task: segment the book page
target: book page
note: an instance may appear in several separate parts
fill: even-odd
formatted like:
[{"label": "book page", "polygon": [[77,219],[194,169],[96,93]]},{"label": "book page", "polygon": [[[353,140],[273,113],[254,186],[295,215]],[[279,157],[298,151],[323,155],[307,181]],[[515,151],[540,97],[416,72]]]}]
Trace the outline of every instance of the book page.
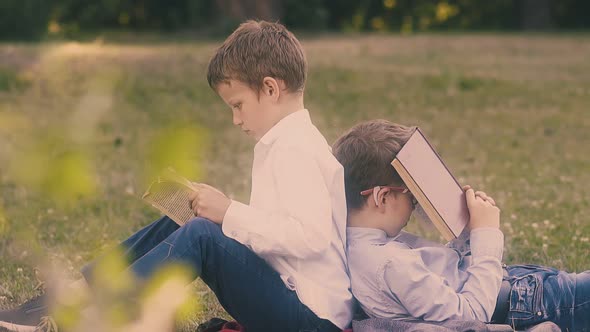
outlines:
[{"label": "book page", "polygon": [[197,190],[190,181],[171,171],[167,171],[164,175],[159,177],[157,181],[153,182],[142,197],[146,201],[168,216],[181,226],[195,217],[194,213],[189,205],[189,196]]}]

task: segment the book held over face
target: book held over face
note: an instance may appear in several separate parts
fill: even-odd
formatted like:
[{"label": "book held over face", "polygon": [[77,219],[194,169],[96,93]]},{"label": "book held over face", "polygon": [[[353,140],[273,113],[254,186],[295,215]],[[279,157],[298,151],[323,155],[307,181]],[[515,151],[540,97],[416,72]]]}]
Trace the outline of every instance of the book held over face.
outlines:
[{"label": "book held over face", "polygon": [[397,171],[428,217],[445,239],[449,241],[459,236],[469,221],[469,214],[466,202],[466,196],[461,186],[449,170],[435,150],[418,127],[391,163]]},{"label": "book held over face", "polygon": [[197,190],[191,181],[181,176],[171,169],[167,169],[163,174],[158,177],[148,188],[142,197],[146,201],[176,222],[178,225],[182,226],[195,217],[193,210],[189,207],[189,198],[192,193],[197,192]]}]

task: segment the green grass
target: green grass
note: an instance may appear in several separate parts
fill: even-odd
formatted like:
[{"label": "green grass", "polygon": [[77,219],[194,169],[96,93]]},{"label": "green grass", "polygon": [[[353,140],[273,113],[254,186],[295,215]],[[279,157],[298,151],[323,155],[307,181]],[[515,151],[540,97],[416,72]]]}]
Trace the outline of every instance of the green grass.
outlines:
[{"label": "green grass", "polygon": [[[182,142],[174,148],[180,151],[178,159],[196,171],[191,175],[213,185],[237,200],[248,202],[253,142],[248,141],[239,130],[232,128],[230,112],[209,88],[205,78],[206,65],[217,43],[115,45],[57,43],[34,45],[0,45],[0,221],[0,287],[0,307],[12,306],[35,294],[36,279],[34,268],[47,261],[61,264],[67,276],[75,279],[83,263],[157,217],[158,213],[139,199],[156,167],[164,162],[153,156],[163,149],[153,142],[164,139],[180,124],[198,132],[195,142]],[[590,61],[590,37],[558,35],[425,35],[409,37],[377,36],[331,36],[303,40],[310,66],[305,102],[314,121],[330,142],[350,126],[362,120],[381,118],[422,127],[459,180],[489,193],[502,209],[502,228],[506,235],[506,263],[541,263],[572,271],[590,270],[590,153]],[[196,291],[202,296],[205,310],[194,317],[194,322],[225,314],[203,283],[195,282]],[[65,189],[58,185],[72,175],[63,170],[69,159],[83,169]],[[409,229],[437,239],[436,231],[430,226],[413,222]]]}]

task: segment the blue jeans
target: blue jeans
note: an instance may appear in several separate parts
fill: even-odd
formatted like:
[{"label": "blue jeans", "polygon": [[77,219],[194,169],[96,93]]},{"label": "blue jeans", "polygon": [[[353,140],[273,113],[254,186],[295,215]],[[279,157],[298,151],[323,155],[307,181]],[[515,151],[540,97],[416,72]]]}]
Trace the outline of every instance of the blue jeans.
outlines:
[{"label": "blue jeans", "polygon": [[[288,289],[284,284],[278,273],[262,259],[242,244],[224,235],[220,226],[206,219],[196,218],[181,227],[165,216],[135,233],[120,245],[131,263],[129,268],[141,279],[148,279],[159,268],[167,263],[183,263],[192,268],[195,277],[200,277],[216,295],[220,303],[231,316],[249,331],[279,331],[316,332],[341,331],[328,320],[318,318],[310,309],[300,302],[295,292]],[[82,274],[92,286],[92,272],[95,261],[82,268]]]},{"label": "blue jeans", "polygon": [[510,302],[510,308],[506,323],[511,325],[518,330],[547,321],[555,322],[563,331],[590,331],[590,271],[579,273],[568,273],[551,268],[533,265],[514,265],[507,267],[508,279],[511,283]]}]

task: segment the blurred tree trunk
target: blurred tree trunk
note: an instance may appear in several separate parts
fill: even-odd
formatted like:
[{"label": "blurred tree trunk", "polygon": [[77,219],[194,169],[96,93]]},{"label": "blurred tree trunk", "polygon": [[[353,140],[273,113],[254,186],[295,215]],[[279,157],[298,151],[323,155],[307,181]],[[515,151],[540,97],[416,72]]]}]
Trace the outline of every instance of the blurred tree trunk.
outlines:
[{"label": "blurred tree trunk", "polygon": [[526,30],[545,30],[549,29],[553,27],[553,21],[551,16],[550,5],[550,0],[522,0],[521,6],[522,14],[522,27]]},{"label": "blurred tree trunk", "polygon": [[219,9],[223,16],[240,21],[243,21],[249,19],[258,19],[270,21],[277,21],[283,18],[283,0],[216,0]]}]

